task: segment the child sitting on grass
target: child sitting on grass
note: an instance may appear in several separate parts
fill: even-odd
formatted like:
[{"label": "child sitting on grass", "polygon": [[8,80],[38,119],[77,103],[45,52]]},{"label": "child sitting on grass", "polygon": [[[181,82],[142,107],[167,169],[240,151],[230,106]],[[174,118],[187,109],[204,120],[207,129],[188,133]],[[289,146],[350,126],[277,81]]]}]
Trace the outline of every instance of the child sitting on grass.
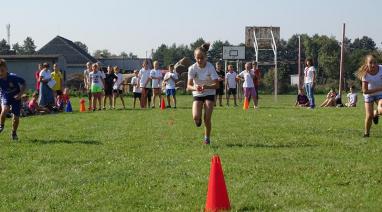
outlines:
[{"label": "child sitting on grass", "polygon": [[335,89],[331,89],[328,93],[325,100],[324,101],[320,106],[321,107],[334,107],[336,106],[336,102],[337,92],[336,94]]},{"label": "child sitting on grass", "polygon": [[298,93],[297,98],[295,105],[295,106],[302,107],[309,107],[310,104],[309,101],[308,97],[306,96],[303,89],[301,88],[300,88]]},{"label": "child sitting on grass", "polygon": [[21,108],[21,116],[24,117],[32,114],[30,113],[28,105],[29,105],[29,99],[27,94],[23,94],[21,98],[21,102],[22,100],[21,105],[22,103]]},{"label": "child sitting on grass", "polygon": [[34,94],[33,92],[32,98],[29,102],[28,107],[31,114],[32,115],[40,114],[45,113],[50,113],[50,110],[48,108],[44,107],[40,107],[37,102],[38,98],[38,94],[35,92]]},{"label": "child sitting on grass", "polygon": [[350,88],[350,93],[347,94],[347,97],[348,101],[345,105],[347,106],[345,107],[356,107],[357,101],[358,100],[357,97],[357,93],[354,92],[354,88],[352,85]]}]

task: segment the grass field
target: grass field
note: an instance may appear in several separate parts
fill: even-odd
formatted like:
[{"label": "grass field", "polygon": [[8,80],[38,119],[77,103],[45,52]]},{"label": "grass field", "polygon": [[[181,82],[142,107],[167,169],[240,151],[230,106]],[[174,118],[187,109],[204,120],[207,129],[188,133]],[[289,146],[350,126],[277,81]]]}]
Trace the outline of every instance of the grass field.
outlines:
[{"label": "grass field", "polygon": [[[192,96],[179,96],[178,110],[123,110],[36,116],[22,119],[19,131],[19,143],[10,142],[10,120],[6,121],[6,129],[0,136],[0,211],[16,211],[23,210],[38,211],[53,210],[76,211],[90,210],[103,211],[202,211],[205,203],[211,157],[214,153],[220,155],[233,211],[308,210],[329,210],[376,211],[382,209],[382,129],[373,125],[371,138],[362,139],[364,111],[361,103],[359,108],[329,108],[312,110],[293,108],[294,96],[279,96],[278,104],[273,103],[273,96],[262,96],[259,110],[244,111],[240,108],[217,107],[213,115],[212,146],[202,145],[203,129],[194,127],[191,117]],[[78,99],[73,98],[73,108],[78,111]],[[318,96],[319,103],[324,96]],[[130,97],[128,103],[131,108]]]}]

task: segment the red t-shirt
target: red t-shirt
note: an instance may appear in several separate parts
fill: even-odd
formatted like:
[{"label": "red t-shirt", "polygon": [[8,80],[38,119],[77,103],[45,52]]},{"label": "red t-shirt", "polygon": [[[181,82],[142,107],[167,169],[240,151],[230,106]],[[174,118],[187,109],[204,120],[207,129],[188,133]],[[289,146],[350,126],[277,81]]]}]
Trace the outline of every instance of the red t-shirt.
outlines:
[{"label": "red t-shirt", "polygon": [[254,71],[255,75],[254,82],[254,84],[257,88],[259,86],[261,74],[259,69],[255,69]]},{"label": "red t-shirt", "polygon": [[36,85],[36,90],[38,91],[40,87],[40,71],[36,71],[35,73]]}]

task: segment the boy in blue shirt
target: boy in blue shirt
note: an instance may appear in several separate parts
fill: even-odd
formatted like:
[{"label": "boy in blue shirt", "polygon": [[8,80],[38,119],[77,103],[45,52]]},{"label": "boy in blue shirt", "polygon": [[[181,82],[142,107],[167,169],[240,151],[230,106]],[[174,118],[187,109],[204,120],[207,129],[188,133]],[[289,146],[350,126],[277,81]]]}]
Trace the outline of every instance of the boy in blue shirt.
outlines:
[{"label": "boy in blue shirt", "polygon": [[17,134],[17,130],[19,123],[19,119],[21,107],[21,97],[25,90],[25,80],[13,74],[8,73],[8,69],[5,60],[0,59],[0,89],[1,105],[2,111],[1,109],[0,124],[0,134],[4,129],[4,125],[7,113],[11,110],[13,114],[13,127],[11,136],[13,140],[18,140]]}]

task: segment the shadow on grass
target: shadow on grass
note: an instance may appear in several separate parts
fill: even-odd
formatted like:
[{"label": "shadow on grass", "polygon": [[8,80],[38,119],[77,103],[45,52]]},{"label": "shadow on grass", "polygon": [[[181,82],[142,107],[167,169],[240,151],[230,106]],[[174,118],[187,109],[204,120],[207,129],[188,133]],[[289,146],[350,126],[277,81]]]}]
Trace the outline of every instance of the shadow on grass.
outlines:
[{"label": "shadow on grass", "polygon": [[61,139],[45,140],[35,139],[30,141],[32,142],[30,143],[41,144],[78,144],[95,145],[102,145],[102,143],[97,141],[91,140],[69,140]]},{"label": "shadow on grass", "polygon": [[253,148],[300,148],[311,147],[315,147],[319,145],[305,144],[264,144],[260,143],[252,144],[243,144],[237,143],[235,144],[226,144],[227,147],[235,147],[244,148],[248,147]]}]

